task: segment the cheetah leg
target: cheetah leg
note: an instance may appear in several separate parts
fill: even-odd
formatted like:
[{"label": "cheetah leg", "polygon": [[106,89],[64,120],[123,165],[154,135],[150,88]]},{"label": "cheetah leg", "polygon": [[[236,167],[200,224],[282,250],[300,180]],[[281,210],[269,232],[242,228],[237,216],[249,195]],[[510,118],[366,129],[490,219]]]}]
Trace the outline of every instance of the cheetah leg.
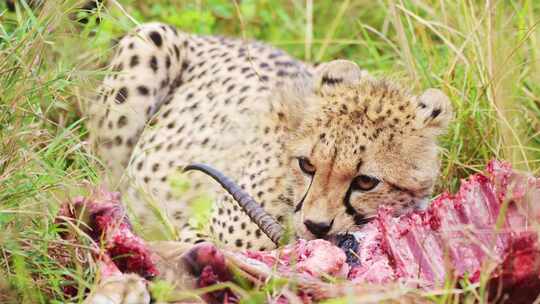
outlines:
[{"label": "cheetah leg", "polygon": [[116,186],[130,158],[131,153],[145,125],[149,119],[159,108],[164,99],[173,89],[181,71],[182,57],[181,43],[185,38],[173,27],[158,23],[148,23],[140,26],[119,41],[116,52],[110,64],[113,73],[105,77],[96,100],[89,105],[89,119],[90,141],[97,154],[111,171],[111,180]]},{"label": "cheetah leg", "polygon": [[[220,274],[228,279],[229,275],[224,256],[219,252],[215,246],[209,243],[204,243],[196,245],[173,241],[158,241],[149,243],[148,245],[154,256],[157,268],[159,269],[159,279],[165,281],[173,287],[175,292],[186,290],[192,290],[198,287],[196,281],[205,265],[209,265]],[[100,268],[103,279],[85,300],[82,304],[111,304],[130,303],[145,304],[150,303],[150,295],[147,284],[144,279],[135,274],[123,274],[116,270],[111,276],[110,271],[110,266],[101,263]]]}]

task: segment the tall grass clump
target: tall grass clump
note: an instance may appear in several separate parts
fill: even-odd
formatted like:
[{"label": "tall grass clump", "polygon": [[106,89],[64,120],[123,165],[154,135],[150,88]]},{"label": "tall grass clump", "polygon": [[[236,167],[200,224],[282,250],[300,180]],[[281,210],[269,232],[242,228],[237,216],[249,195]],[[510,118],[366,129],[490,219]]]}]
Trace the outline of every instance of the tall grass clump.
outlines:
[{"label": "tall grass clump", "polygon": [[[39,1],[32,7],[19,0],[15,12],[8,11],[4,0],[0,2],[0,303],[81,302],[82,293],[69,297],[64,292],[67,285],[76,285],[80,291],[93,286],[94,269],[84,266],[89,255],[84,246],[62,240],[58,234],[60,229],[54,222],[60,203],[101,183],[102,165],[89,153],[86,143],[87,131],[81,111],[94,93],[96,85],[105,73],[104,64],[115,40],[137,24],[149,21],[163,21],[189,32],[228,35],[265,41],[308,61],[317,62],[340,58],[352,60],[375,75],[392,78],[417,93],[429,87],[439,87],[452,99],[456,118],[442,141],[442,172],[436,192],[457,189],[460,179],[483,169],[488,160],[495,158],[508,160],[517,168],[538,174],[540,168],[540,2],[532,0],[483,1],[461,0],[353,0],[333,1],[291,0],[239,1],[217,0],[109,1],[92,13],[79,10],[83,1]],[[486,301],[481,286],[464,283],[448,284],[448,288],[425,296],[439,303]],[[264,300],[264,291],[252,291],[259,298]],[[86,17],[85,25],[76,20]],[[348,303],[337,299],[334,303]]]},{"label": "tall grass clump", "polygon": [[88,153],[83,140],[87,133],[78,106],[82,101],[81,84],[97,73],[88,69],[93,59],[85,55],[86,39],[74,21],[78,4],[74,1],[47,1],[37,7],[30,8],[25,2],[17,2],[17,11],[13,13],[7,11],[3,0],[0,5],[0,303],[12,303],[65,302],[64,289],[68,284],[91,286],[92,281],[91,270],[80,267],[87,253],[84,249],[74,250],[76,245],[61,240],[58,236],[59,227],[53,223],[60,203],[70,196],[85,192],[87,185],[98,182],[95,161]]}]

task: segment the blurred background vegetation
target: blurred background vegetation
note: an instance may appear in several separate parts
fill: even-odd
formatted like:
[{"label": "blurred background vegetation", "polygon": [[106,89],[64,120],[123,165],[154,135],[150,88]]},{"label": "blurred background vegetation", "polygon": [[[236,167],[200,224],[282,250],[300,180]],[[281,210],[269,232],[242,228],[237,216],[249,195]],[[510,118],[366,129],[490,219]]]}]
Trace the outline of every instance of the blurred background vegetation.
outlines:
[{"label": "blurred background vegetation", "polygon": [[[100,181],[101,165],[90,154],[85,143],[87,132],[80,110],[93,94],[97,83],[106,72],[105,65],[116,39],[139,23],[161,20],[188,32],[263,40],[307,61],[319,62],[339,58],[353,60],[376,75],[392,78],[417,92],[429,87],[437,87],[446,92],[453,102],[457,118],[441,141],[443,159],[442,174],[436,193],[456,189],[461,178],[481,170],[490,158],[508,159],[515,167],[538,174],[540,162],[540,2],[533,0],[476,1],[468,0],[355,0],[332,1],[290,0],[202,0],[150,1],[137,0],[107,1],[91,11],[81,10],[85,1],[35,1],[32,6],[23,1],[14,1],[16,11],[10,11],[6,0],[0,2],[0,303],[20,303],[81,301],[82,293],[69,298],[63,292],[66,285],[74,283],[80,287],[92,287],[94,269],[85,267],[84,259],[68,259],[70,263],[60,263],[57,257],[59,247],[76,246],[58,239],[59,227],[53,223],[59,204],[69,196],[84,193]],[[460,295],[437,297],[437,303],[450,302]],[[262,291],[253,291],[255,303]]]}]

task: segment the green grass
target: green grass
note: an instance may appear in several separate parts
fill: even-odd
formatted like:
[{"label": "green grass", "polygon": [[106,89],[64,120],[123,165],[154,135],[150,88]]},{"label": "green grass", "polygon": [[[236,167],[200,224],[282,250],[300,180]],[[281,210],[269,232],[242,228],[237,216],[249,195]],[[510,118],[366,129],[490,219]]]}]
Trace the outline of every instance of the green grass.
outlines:
[{"label": "green grass", "polygon": [[[104,73],[102,67],[111,49],[111,40],[118,37],[138,23],[157,20],[167,22],[188,31],[206,34],[223,34],[264,40],[306,60],[319,61],[341,58],[353,60],[374,74],[392,78],[418,92],[429,87],[442,88],[453,101],[456,119],[441,141],[443,158],[442,175],[436,191],[456,190],[460,179],[483,168],[490,158],[508,159],[515,167],[538,174],[540,167],[540,49],[540,2],[532,0],[491,1],[491,7],[473,0],[403,1],[367,0],[319,1],[284,1],[274,0],[237,2],[224,0],[158,1],[111,1],[97,12],[102,21],[97,25],[92,17],[86,27],[71,20],[86,13],[77,11],[78,1],[47,1],[43,8],[33,12],[28,6],[20,5],[16,13],[7,12],[4,2],[0,2],[0,303],[21,303],[82,301],[81,295],[71,299],[64,298],[62,288],[70,279],[80,286],[93,286],[93,268],[86,269],[80,258],[89,252],[83,248],[76,248],[74,243],[61,243],[54,220],[61,202],[75,195],[87,193],[91,186],[100,183],[101,165],[89,152],[85,143],[87,132],[80,110]],[[464,289],[458,292],[448,290],[430,298],[439,303],[482,301],[482,286],[465,285]],[[69,248],[65,264],[54,258],[59,247]],[[251,303],[263,298],[260,292],[254,291]]]}]

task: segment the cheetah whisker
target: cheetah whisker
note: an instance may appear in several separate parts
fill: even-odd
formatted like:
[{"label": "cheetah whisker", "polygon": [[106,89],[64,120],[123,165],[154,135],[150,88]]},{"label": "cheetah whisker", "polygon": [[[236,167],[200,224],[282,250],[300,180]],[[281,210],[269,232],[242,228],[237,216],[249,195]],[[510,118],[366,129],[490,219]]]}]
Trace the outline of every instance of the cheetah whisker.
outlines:
[{"label": "cheetah whisker", "polygon": [[236,183],[214,168],[205,164],[192,164],[184,167],[184,172],[186,171],[195,170],[200,171],[210,176],[220,184],[235,200],[251,219],[261,230],[264,233],[277,245],[279,245],[284,232],[283,228],[276,219],[275,219],[268,213],[246,192],[239,187]]}]

